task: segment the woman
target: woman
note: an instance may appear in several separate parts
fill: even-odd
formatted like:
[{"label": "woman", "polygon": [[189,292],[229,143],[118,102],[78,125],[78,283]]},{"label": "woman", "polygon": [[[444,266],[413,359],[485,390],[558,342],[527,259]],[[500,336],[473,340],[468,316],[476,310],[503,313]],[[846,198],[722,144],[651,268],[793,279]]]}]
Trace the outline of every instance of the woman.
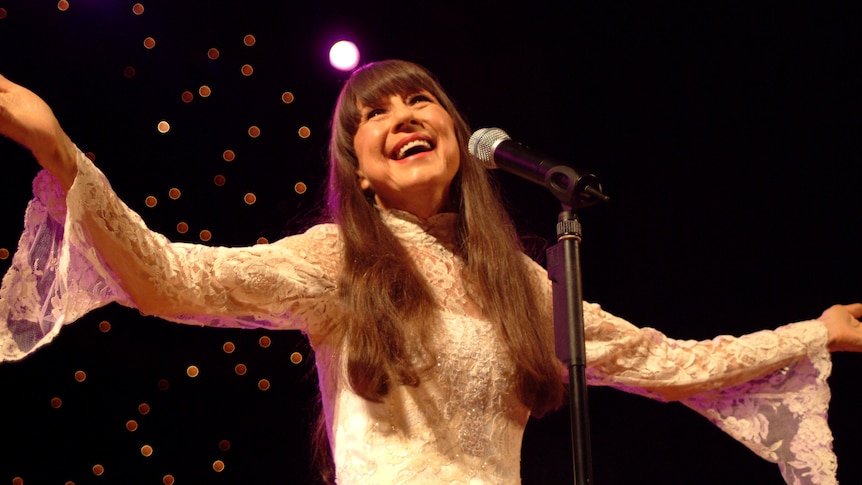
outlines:
[{"label": "woman", "polygon": [[[480,164],[465,151],[470,130],[435,78],[422,67],[402,61],[384,61],[356,70],[343,88],[333,114],[328,205],[332,221],[271,244],[244,248],[219,248],[173,243],[153,232],[115,196],[102,175],[65,135],[48,107],[35,94],[0,77],[0,131],[28,148],[45,169],[34,184],[36,197],[29,207],[24,235],[0,294],[2,359],[19,359],[51,339],[61,327],[94,308],[115,301],[176,322],[221,326],[296,329],[306,332],[315,350],[326,429],[339,483],[519,483],[520,442],[530,413],[539,415],[562,404],[562,368],[553,353],[550,286],[544,270],[521,253],[514,230]],[[722,337],[700,343],[671,340],[653,329],[640,329],[588,303],[584,306],[590,384],[611,386],[665,400],[680,400],[703,414],[765,458],[778,463],[789,483],[834,483],[836,466],[825,416],[828,397],[829,350],[862,350],[861,304],[829,308],[820,318],[738,338]]]}]

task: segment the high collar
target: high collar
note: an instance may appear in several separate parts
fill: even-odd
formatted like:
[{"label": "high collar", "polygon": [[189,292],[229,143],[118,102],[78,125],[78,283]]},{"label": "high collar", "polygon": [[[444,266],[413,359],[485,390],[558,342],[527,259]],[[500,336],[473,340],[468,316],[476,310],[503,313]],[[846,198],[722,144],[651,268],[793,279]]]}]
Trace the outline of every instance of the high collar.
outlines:
[{"label": "high collar", "polygon": [[448,212],[436,214],[427,219],[422,219],[409,212],[393,209],[382,209],[378,207],[383,222],[399,239],[417,244],[424,245],[440,243],[452,248],[456,242],[458,213]]}]

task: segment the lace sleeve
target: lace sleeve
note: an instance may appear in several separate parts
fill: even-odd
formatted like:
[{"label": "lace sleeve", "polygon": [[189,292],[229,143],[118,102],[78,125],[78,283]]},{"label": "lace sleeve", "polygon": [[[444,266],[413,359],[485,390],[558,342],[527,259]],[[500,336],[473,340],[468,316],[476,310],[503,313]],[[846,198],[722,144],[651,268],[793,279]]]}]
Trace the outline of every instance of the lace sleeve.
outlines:
[{"label": "lace sleeve", "polygon": [[[675,340],[652,328],[640,328],[605,311],[597,304],[583,303],[587,364],[586,375],[589,385],[609,386],[662,401],[676,400],[699,413],[763,458],[778,464],[787,483],[798,485],[836,485],[837,461],[832,449],[832,434],[826,421],[830,394],[827,379],[831,371],[831,358],[827,348],[827,330],[821,322],[809,321],[790,324],[772,331],[762,331],[739,337],[721,336],[705,341]],[[545,269],[534,263],[536,281],[543,289],[548,306],[552,304],[552,286]]]},{"label": "lace sleeve", "polygon": [[654,329],[637,327],[602,310],[598,305],[588,304],[585,308],[585,331],[588,361],[587,377],[590,385],[606,385],[660,400],[677,400],[700,413],[763,458],[778,464],[786,481],[792,484],[836,484],[837,461],[832,450],[832,436],[826,419],[830,392],[826,380],[831,370],[830,355],[826,347],[826,329],[820,322],[810,321],[791,324],[772,331],[762,331],[739,337],[722,336],[706,341],[673,340]]},{"label": "lace sleeve", "polygon": [[243,248],[224,248],[172,242],[148,229],[140,217],[118,199],[102,173],[79,151],[79,172],[67,195],[48,172],[41,172],[34,182],[34,196],[25,214],[25,228],[0,289],[0,361],[20,359],[53,339],[62,325],[73,322],[87,312],[112,302],[135,306],[118,279],[95,250],[82,221],[88,216],[100,231],[123,243],[125,265],[144,275],[156,286],[159,298],[170,311],[156,312],[160,317],[177,322],[215,326],[292,328],[316,335],[331,303],[340,256],[338,232],[333,225],[316,226],[304,234],[289,237],[275,243]]}]

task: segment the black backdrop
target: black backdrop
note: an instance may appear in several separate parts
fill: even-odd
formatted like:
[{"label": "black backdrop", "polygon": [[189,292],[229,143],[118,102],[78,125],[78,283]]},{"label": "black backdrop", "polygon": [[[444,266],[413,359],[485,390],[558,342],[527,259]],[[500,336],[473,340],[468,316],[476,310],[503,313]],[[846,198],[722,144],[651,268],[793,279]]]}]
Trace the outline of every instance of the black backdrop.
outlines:
[{"label": "black backdrop", "polygon": [[[66,11],[52,1],[8,0],[0,4],[0,73],[43,95],[77,144],[93,155],[120,195],[155,229],[175,240],[200,242],[200,230],[211,231],[210,245],[248,245],[262,237],[271,241],[300,228],[319,201],[328,116],[344,75],[328,66],[325,53],[332,42],[344,36],[358,43],[365,61],[404,57],[434,70],[474,127],[500,126],[516,140],[596,173],[613,202],[581,211],[585,297],[642,326],[654,326],[674,337],[703,339],[720,334],[740,334],[817,316],[828,304],[862,300],[860,125],[858,7],[849,3],[708,2],[698,3],[579,2],[566,5],[540,1],[510,8],[490,2],[406,4],[399,2],[222,2],[149,0],[137,16],[130,1],[71,0]],[[183,328],[112,304],[66,328],[54,343],[21,362],[0,365],[3,451],[0,455],[0,484],[20,477],[26,483],[162,483],[167,474],[179,483],[304,483],[309,480],[307,422],[312,398],[307,345],[298,333]],[[599,484],[782,483],[777,470],[688,410],[605,389],[590,389],[595,475]],[[862,483],[858,410],[861,357],[836,354],[831,415],[842,483]],[[529,424],[522,456],[525,484],[572,483],[566,411]],[[3,175],[0,247],[14,252],[36,165],[23,149],[0,139]],[[500,173],[503,189],[522,232],[539,249],[552,235],[559,204],[541,188]],[[161,119],[172,124],[167,135],[155,130]],[[299,195],[293,187],[302,180],[311,190]],[[203,84],[213,89],[209,98],[197,94]],[[289,105],[280,99],[287,90],[296,97]],[[258,139],[247,135],[250,125],[261,129]],[[228,148],[237,154],[231,163],[222,158]],[[220,49],[217,60],[207,58],[209,48]],[[249,77],[240,72],[244,63],[255,69]],[[192,364],[201,371],[194,379],[186,371]],[[216,174],[226,177],[223,187],[212,183]],[[254,205],[242,201],[246,193],[256,194]],[[177,223],[186,221],[190,231],[178,233]],[[135,432],[125,429],[129,419],[139,423]],[[235,365],[246,364],[247,374],[237,375]]]}]

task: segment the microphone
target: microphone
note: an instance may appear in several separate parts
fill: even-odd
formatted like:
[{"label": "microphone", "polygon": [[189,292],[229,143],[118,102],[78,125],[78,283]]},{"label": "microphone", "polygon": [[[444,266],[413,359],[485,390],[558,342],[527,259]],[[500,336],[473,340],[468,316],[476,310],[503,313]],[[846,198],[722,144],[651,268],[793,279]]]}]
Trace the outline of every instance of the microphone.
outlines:
[{"label": "microphone", "polygon": [[593,174],[582,174],[572,167],[513,141],[504,131],[498,128],[483,128],[474,132],[468,143],[468,151],[488,168],[499,168],[537,184],[545,186],[565,205],[571,208],[585,207],[600,202],[607,202],[610,198],[602,193],[601,186]]}]

